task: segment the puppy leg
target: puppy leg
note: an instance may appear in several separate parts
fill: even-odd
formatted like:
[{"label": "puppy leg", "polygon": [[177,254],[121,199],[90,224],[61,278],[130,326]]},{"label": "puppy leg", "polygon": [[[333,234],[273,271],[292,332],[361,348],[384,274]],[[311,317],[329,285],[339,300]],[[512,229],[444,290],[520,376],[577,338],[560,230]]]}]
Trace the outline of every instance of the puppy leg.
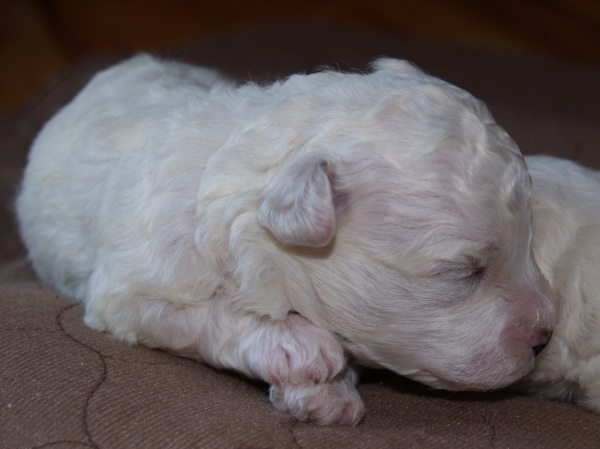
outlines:
[{"label": "puppy leg", "polygon": [[[178,307],[167,301],[159,300],[138,299],[133,301],[125,301],[111,309],[118,310],[118,315],[101,321],[110,324],[106,330],[123,339],[140,342],[152,347],[158,347],[180,355],[196,359],[216,367],[239,371],[250,377],[264,380],[271,385],[271,400],[277,409],[290,413],[298,419],[312,421],[322,425],[333,424],[357,424],[364,416],[364,406],[355,388],[356,376],[352,369],[347,369],[343,349],[331,333],[313,325],[299,314],[289,314],[284,320],[275,320],[233,310],[217,300],[196,307],[188,305]],[[96,318],[88,316],[85,320],[89,323],[98,323]],[[128,313],[124,313],[124,307],[128,308]]]}]

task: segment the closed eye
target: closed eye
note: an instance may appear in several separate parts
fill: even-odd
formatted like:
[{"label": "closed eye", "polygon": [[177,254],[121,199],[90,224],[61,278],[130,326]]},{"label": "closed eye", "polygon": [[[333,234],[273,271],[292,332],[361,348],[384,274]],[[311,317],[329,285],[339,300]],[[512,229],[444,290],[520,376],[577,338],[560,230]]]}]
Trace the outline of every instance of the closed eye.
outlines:
[{"label": "closed eye", "polygon": [[479,260],[474,260],[474,262],[468,277],[469,279],[479,281],[485,278],[485,276],[487,272],[487,268],[485,265],[481,264]]},{"label": "closed eye", "polygon": [[474,286],[482,281],[485,277],[488,271],[486,266],[481,259],[471,256],[467,256],[457,261],[444,261],[438,266],[438,270],[434,274],[435,277],[441,278],[449,282],[467,284]]}]

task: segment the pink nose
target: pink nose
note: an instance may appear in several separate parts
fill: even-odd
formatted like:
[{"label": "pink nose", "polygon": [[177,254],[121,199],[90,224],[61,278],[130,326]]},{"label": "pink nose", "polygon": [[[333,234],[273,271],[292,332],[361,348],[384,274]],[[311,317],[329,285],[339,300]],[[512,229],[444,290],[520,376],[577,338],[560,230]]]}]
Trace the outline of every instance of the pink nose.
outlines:
[{"label": "pink nose", "polygon": [[552,335],[552,330],[548,328],[544,328],[539,330],[535,332],[531,338],[530,344],[532,348],[534,355],[535,356],[539,355],[548,343]]}]

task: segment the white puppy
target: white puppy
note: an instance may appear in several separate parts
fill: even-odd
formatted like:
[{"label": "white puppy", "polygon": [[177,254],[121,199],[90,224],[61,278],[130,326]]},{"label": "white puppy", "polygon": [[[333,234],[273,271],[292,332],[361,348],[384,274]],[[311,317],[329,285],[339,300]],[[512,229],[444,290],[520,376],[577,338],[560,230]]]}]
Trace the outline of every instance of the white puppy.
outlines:
[{"label": "white puppy", "polygon": [[600,278],[598,271],[600,264],[600,174],[571,162],[548,157],[539,156],[526,158],[533,181],[532,203],[534,218],[534,253],[543,274],[548,279],[550,288],[548,292],[554,303],[556,319],[553,337],[547,347],[536,361],[535,370],[520,383],[518,387],[555,399],[572,401],[600,413],[600,295]]},{"label": "white puppy", "polygon": [[85,303],[85,323],[125,341],[161,348],[269,382],[273,405],[304,421],[347,424],[359,422],[364,412],[346,356],[363,365],[383,367],[438,388],[483,390],[507,386],[528,373],[549,337],[553,315],[531,247],[530,177],[516,145],[494,122],[484,105],[462,90],[427,75],[407,63],[388,59],[378,61],[372,74],[320,73],[296,76],[266,87],[250,84],[237,86],[212,71],[141,55],[97,75],[83,91],[45,126],[33,146],[17,205],[22,234],[37,274],[56,289]]}]

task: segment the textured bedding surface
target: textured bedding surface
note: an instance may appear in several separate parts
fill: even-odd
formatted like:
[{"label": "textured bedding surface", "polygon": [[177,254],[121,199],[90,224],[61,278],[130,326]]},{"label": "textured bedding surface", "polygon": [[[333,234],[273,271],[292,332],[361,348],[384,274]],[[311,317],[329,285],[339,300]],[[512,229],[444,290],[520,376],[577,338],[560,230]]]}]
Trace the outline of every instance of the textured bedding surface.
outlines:
[{"label": "textured bedding surface", "polygon": [[[144,347],[127,347],[83,326],[81,307],[38,282],[25,258],[14,221],[13,201],[31,141],[46,119],[77,92],[94,73],[126,55],[100,55],[72,67],[46,86],[32,102],[0,121],[0,429],[0,448],[201,448],[374,447],[378,448],[465,447],[523,448],[544,447],[600,448],[600,416],[573,406],[505,392],[482,394],[461,394],[433,391],[384,371],[368,372],[359,388],[368,412],[363,423],[356,427],[322,427],[300,423],[274,410],[268,402],[267,386]],[[221,69],[235,78],[265,81],[324,66],[366,69],[370,60],[382,55],[410,59],[427,71],[464,88],[485,101],[496,118],[515,139],[525,154],[545,153],[573,159],[599,169],[600,165],[600,69],[518,56],[497,55],[345,29],[300,25],[291,27],[261,29],[195,43],[168,52],[163,55]]]}]

